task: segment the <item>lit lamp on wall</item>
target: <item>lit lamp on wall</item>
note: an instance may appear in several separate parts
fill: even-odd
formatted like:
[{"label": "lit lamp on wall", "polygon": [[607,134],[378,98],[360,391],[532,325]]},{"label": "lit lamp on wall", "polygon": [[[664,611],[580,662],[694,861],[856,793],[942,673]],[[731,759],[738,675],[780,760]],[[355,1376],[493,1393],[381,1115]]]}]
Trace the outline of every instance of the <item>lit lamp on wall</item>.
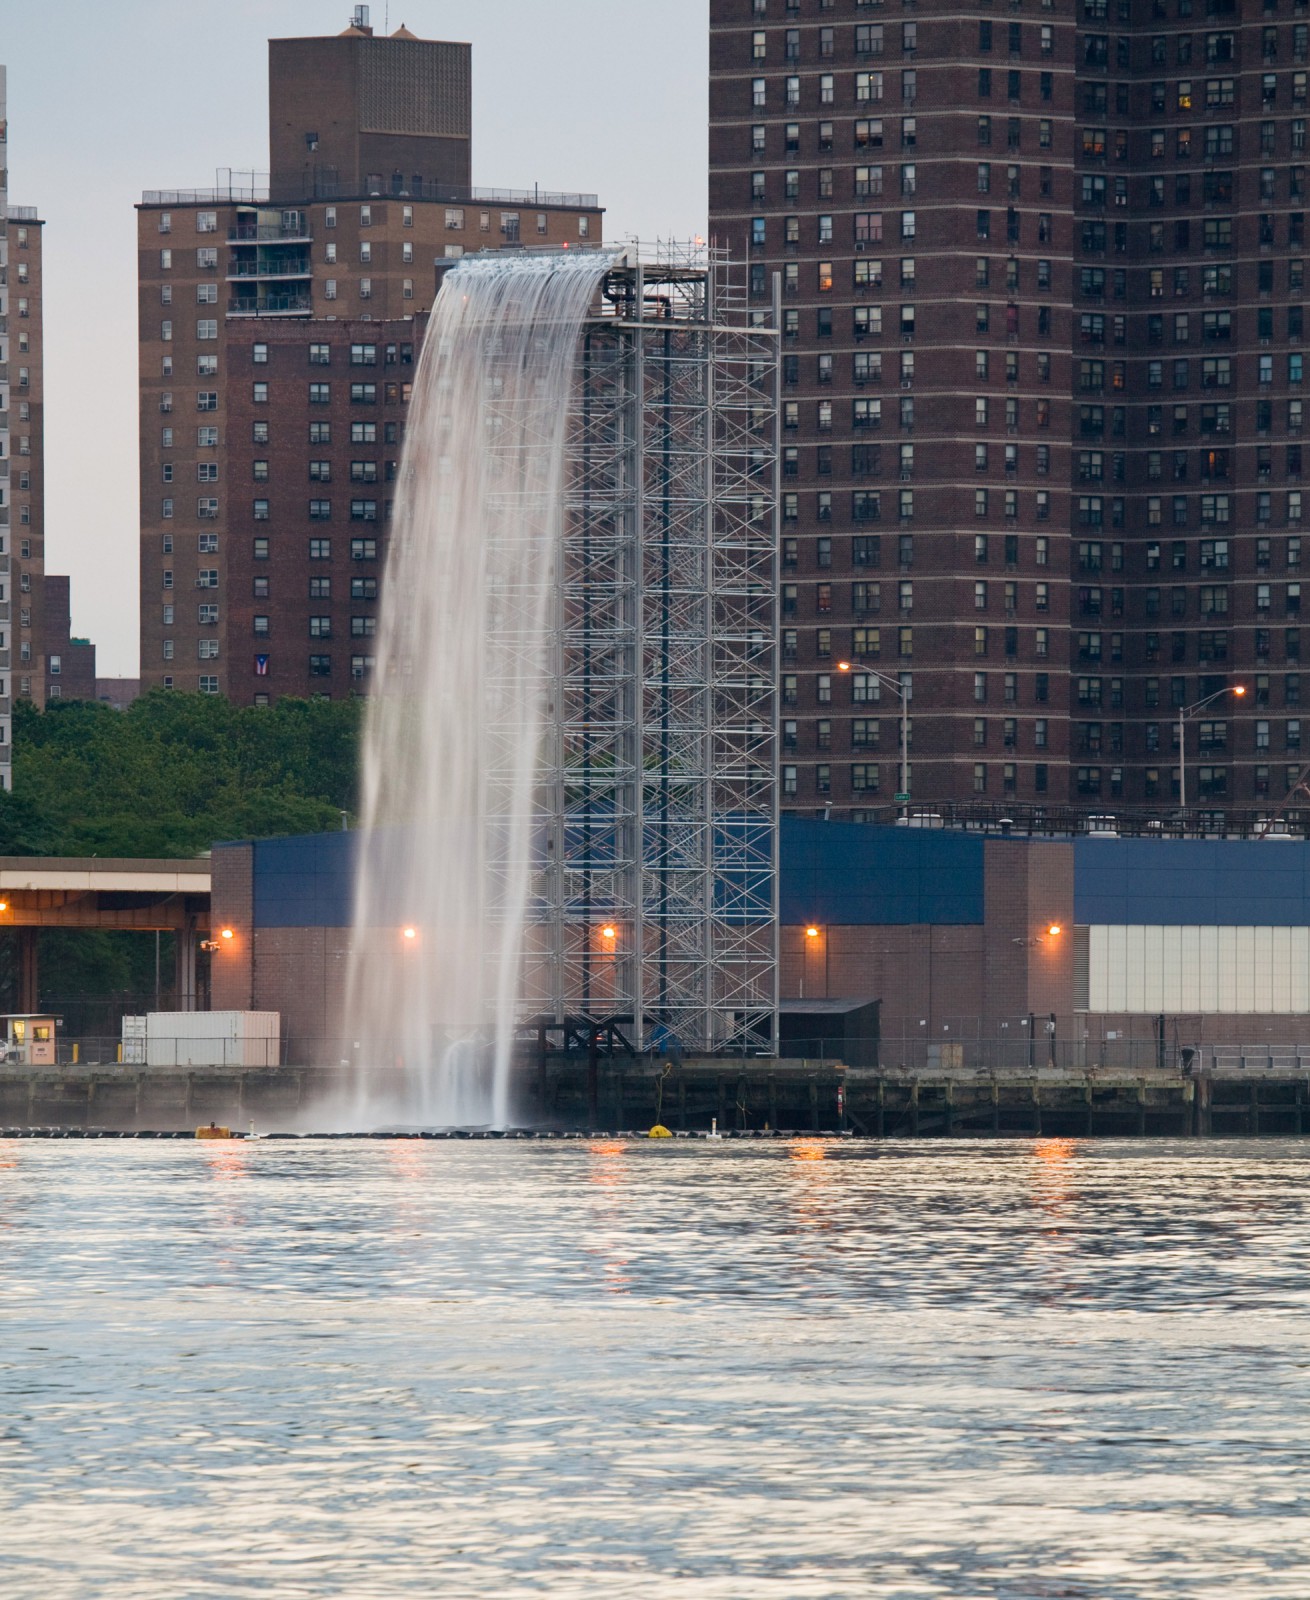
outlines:
[{"label": "lit lamp on wall", "polygon": [[828,986],[828,941],[825,935],[825,931],[820,925],[811,923],[805,926],[801,977],[799,998],[804,999],[804,975],[808,965],[809,952],[822,950],[823,964],[823,992],[826,997]]}]

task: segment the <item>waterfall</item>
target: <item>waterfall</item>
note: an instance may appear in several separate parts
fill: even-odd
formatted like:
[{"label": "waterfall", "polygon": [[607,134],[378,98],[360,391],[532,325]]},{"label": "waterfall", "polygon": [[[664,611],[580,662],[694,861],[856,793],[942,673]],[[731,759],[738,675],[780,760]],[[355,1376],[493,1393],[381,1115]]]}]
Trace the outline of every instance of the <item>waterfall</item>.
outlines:
[{"label": "waterfall", "polygon": [[[495,254],[466,259],[449,272],[436,301],[415,377],[384,582],[375,665],[363,744],[361,830],[344,1030],[359,1071],[362,1109],[435,1125],[505,1124],[510,1114],[508,1082],[532,864],[534,793],[546,711],[554,572],[562,519],[565,431],[582,322],[612,257],[607,253]],[[380,1104],[370,1091],[369,1069],[404,1068],[404,1104]]]}]

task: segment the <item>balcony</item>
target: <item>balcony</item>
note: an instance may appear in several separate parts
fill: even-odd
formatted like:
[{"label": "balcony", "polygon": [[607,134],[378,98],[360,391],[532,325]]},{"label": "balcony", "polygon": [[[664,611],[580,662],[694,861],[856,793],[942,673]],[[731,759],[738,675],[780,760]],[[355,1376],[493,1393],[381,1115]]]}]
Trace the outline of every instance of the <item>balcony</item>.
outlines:
[{"label": "balcony", "polygon": [[312,241],[313,234],[307,220],[302,218],[294,223],[268,224],[241,224],[228,230],[228,243],[240,246],[264,243],[307,243]]},{"label": "balcony", "polygon": [[228,306],[228,316],[310,316],[313,309],[311,294],[269,294],[259,298],[229,299]]},{"label": "balcony", "polygon": [[227,280],[249,279],[307,278],[312,276],[312,267],[308,256],[298,256],[293,258],[264,258],[253,260],[242,257],[236,259],[229,264],[226,274]]}]

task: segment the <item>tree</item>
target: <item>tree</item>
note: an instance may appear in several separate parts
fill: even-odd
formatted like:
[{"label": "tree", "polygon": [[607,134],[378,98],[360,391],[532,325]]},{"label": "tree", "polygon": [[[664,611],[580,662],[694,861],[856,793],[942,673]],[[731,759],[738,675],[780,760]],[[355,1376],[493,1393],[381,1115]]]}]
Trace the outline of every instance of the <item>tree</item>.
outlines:
[{"label": "tree", "polygon": [[14,711],[14,790],[0,796],[0,855],[191,856],[222,840],[319,831],[337,826],[341,810],[354,810],[361,702],[284,700],[271,707],[238,707],[219,697],[156,690],[123,712],[89,701],[54,701],[43,713],[20,701]]},{"label": "tree", "polygon": [[[219,841],[321,831],[339,826],[341,811],[354,812],[362,702],[282,700],[272,707],[238,707],[219,697],[157,690],[137,700],[125,713],[92,701],[54,700],[43,713],[19,700],[13,714],[14,789],[0,794],[0,855],[191,857]],[[41,999],[67,1012],[71,1032],[115,1032],[121,1011],[154,1004],[154,937],[99,930],[50,929],[41,933]],[[0,940],[0,1008],[16,1004],[17,978],[12,938]],[[171,981],[172,937],[164,936],[163,970]]]}]

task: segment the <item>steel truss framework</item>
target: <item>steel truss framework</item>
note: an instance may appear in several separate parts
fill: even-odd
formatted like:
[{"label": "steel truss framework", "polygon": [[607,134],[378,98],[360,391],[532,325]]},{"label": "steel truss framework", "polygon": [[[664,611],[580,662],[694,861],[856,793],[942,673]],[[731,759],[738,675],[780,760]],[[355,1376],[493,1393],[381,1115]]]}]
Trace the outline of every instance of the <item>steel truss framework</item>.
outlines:
[{"label": "steel truss framework", "polygon": [[777,330],[751,321],[743,276],[721,253],[701,251],[682,260],[621,258],[604,280],[602,309],[584,325],[567,431],[563,529],[557,569],[545,780],[538,793],[536,858],[523,992],[525,1011],[556,1017],[618,1015],[638,1048],[674,1035],[685,1050],[774,1050],[777,1036],[777,735],[776,500]]}]

